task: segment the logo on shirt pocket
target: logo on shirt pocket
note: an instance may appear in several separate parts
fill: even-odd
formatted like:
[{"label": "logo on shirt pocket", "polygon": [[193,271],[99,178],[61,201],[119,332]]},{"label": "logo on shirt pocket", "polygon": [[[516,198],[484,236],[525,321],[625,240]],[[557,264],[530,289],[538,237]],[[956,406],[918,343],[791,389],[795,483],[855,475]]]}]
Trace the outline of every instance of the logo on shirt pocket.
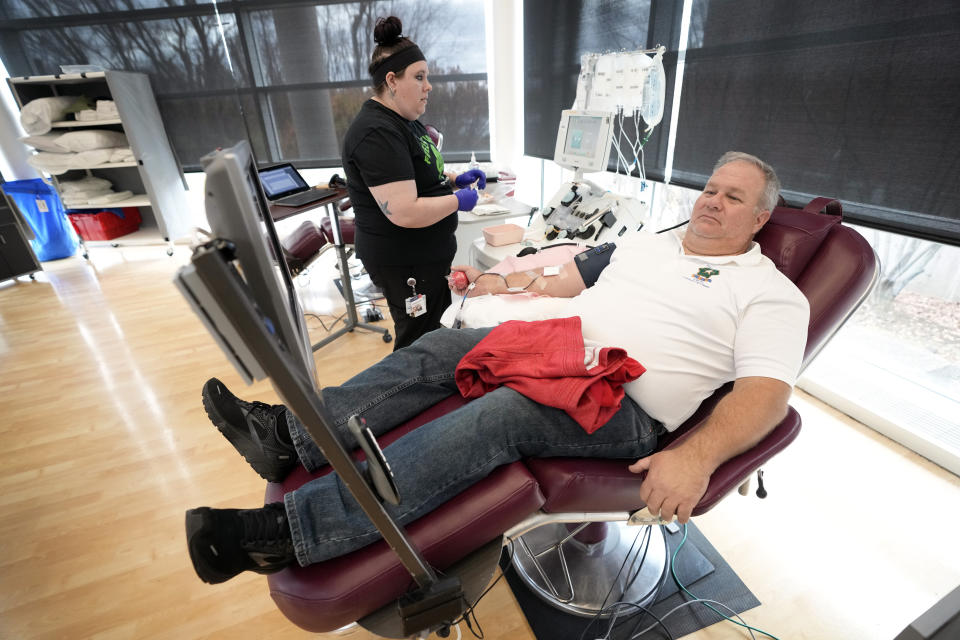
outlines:
[{"label": "logo on shirt pocket", "polygon": [[717,269],[710,267],[700,267],[697,272],[688,277],[689,280],[699,283],[703,286],[708,287],[713,282],[713,278],[721,273]]},{"label": "logo on shirt pocket", "polygon": [[424,135],[420,137],[420,142],[424,155],[424,162],[429,165],[432,162],[436,169],[440,178],[443,179],[444,163],[443,159],[439,152],[428,135]]}]

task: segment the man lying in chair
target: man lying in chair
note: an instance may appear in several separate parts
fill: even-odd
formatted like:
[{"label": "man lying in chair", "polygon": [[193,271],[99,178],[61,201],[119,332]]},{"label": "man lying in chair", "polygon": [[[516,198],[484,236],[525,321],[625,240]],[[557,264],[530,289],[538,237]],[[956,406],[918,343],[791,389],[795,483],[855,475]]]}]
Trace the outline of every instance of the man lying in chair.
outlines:
[{"label": "man lying in chair", "polygon": [[[779,182],[771,167],[753,156],[732,152],[723,156],[696,202],[686,231],[661,234],[639,233],[621,240],[616,250],[569,262],[556,273],[522,272],[500,278],[462,266],[472,284],[471,295],[529,290],[571,298],[567,315],[580,317],[583,341],[622,348],[646,368],[645,374],[623,386],[626,396],[602,427],[590,433],[567,412],[535,401],[504,385],[406,434],[385,449],[402,501],[399,506],[384,505],[402,525],[411,522],[451,499],[501,465],[527,457],[582,457],[631,459],[630,471],[646,474],[639,493],[653,515],[685,522],[705,491],[711,474],[721,463],[754,445],[783,418],[804,350],[809,311],[805,297],[762,253],[752,238],[768,219],[778,197]],[[222,582],[245,570],[268,574],[296,562],[304,566],[350,552],[378,540],[379,534],[334,472],[313,480],[285,496],[284,502],[247,510],[199,508],[186,512],[188,547],[197,574],[208,583]],[[378,437],[458,391],[454,373],[460,360],[494,329],[436,330],[390,355],[342,385],[322,389],[322,400],[348,443],[347,419],[359,414]],[[208,416],[261,476],[270,481],[281,481],[299,462],[312,472],[327,462],[296,417],[284,407],[239,401],[215,378],[204,385],[203,400]],[[733,390],[718,403],[706,424],[677,447],[657,452],[658,435],[676,428],[717,388],[733,379]]]}]

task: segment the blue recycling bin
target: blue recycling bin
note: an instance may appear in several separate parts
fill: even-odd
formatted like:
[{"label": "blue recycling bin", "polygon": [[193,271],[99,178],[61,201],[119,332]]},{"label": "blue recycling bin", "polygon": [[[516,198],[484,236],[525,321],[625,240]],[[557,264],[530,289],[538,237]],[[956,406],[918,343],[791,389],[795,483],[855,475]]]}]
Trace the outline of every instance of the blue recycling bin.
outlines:
[{"label": "blue recycling bin", "polygon": [[54,260],[73,256],[79,244],[78,238],[66,215],[59,197],[53,188],[41,179],[31,179],[6,182],[2,186],[3,191],[13,200],[33,231],[35,238],[30,241],[31,246],[40,261]]}]

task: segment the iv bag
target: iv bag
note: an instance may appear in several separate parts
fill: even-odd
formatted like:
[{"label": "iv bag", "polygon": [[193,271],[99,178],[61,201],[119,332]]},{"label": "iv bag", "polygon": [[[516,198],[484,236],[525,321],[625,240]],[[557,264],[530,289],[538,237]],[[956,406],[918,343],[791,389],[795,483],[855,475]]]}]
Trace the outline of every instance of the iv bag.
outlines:
[{"label": "iv bag", "polygon": [[653,58],[653,63],[644,80],[642,104],[640,108],[640,113],[645,123],[651,128],[660,123],[663,115],[665,96],[666,82],[665,73],[662,62],[662,50]]}]

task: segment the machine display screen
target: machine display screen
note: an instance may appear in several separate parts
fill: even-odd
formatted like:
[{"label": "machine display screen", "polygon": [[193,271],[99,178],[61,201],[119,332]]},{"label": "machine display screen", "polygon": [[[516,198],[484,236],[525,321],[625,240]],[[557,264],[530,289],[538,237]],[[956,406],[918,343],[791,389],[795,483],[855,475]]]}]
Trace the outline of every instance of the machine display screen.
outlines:
[{"label": "machine display screen", "polygon": [[597,144],[603,125],[602,117],[593,116],[570,116],[564,151],[565,154],[586,157],[593,157],[597,152]]},{"label": "machine display screen", "polygon": [[554,161],[563,167],[583,172],[592,172],[603,171],[607,169],[613,134],[613,119],[610,113],[596,111],[564,110],[561,115],[555,150]]}]

